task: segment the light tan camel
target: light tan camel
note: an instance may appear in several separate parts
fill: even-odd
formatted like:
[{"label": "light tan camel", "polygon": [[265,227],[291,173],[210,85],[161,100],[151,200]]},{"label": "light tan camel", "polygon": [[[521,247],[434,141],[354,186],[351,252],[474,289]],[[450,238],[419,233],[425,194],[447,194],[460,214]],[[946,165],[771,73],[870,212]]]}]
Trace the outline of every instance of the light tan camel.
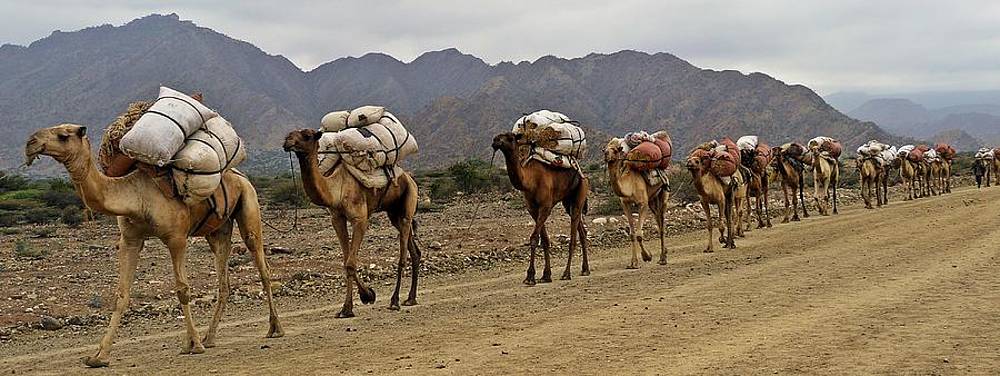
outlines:
[{"label": "light tan camel", "polygon": [[686,167],[692,175],[692,182],[699,195],[701,204],[706,217],[706,225],[708,232],[708,244],[704,252],[709,253],[714,252],[714,241],[712,231],[713,221],[710,206],[715,204],[720,214],[719,242],[723,244],[723,248],[736,248],[734,236],[741,236],[742,232],[741,218],[742,214],[742,204],[746,199],[747,187],[739,170],[731,179],[731,183],[727,184],[707,170],[711,157],[706,153],[699,154],[694,152],[686,159]]},{"label": "light tan camel", "polygon": [[[621,147],[622,140],[615,138],[610,141],[605,149],[604,156],[608,171],[609,181],[612,189],[619,198],[623,211],[629,222],[632,257],[628,269],[639,269],[638,255],[641,249],[642,259],[647,262],[652,260],[652,256],[645,250],[643,243],[644,238],[643,227],[647,206],[653,214],[658,231],[661,253],[660,251],[659,265],[666,265],[667,261],[664,228],[664,216],[669,194],[667,187],[664,183],[651,184],[642,174],[627,167],[625,154]],[[633,213],[638,213],[638,219],[633,218]]]},{"label": "light tan camel", "polygon": [[773,156],[772,165],[777,174],[773,175],[780,181],[784,198],[785,215],[781,223],[787,223],[790,221],[800,221],[798,214],[798,210],[800,203],[804,218],[809,217],[805,203],[804,194],[804,167],[803,162],[791,156],[785,154],[781,147],[773,147],[772,152]]},{"label": "light tan camel", "polygon": [[921,197],[935,196],[937,193],[933,184],[934,178],[932,167],[930,163],[925,160],[923,160],[915,164],[918,177],[917,181],[921,193]]},{"label": "light tan camel", "polygon": [[[272,299],[270,275],[264,254],[262,240],[261,216],[256,192],[246,177],[232,170],[225,174],[221,185],[213,197],[227,209],[222,219],[216,220],[209,199],[189,206],[178,199],[164,195],[147,171],[141,169],[119,178],[110,178],[101,173],[95,165],[85,127],[68,124],[38,130],[28,139],[25,151],[28,164],[40,155],[50,156],[65,166],[79,195],[86,206],[97,212],[116,216],[121,233],[118,243],[118,277],[115,306],[108,329],[101,341],[97,355],[83,359],[89,367],[103,367],[109,364],[111,347],[124,312],[128,308],[130,293],[139,256],[147,237],[157,237],[169,248],[175,279],[175,290],[181,305],[186,331],[183,353],[199,354],[214,345],[217,330],[230,292],[227,261],[230,254],[233,225],[235,221],[258,269],[270,316],[267,337],[281,337],[283,333]],[[198,335],[192,316],[190,287],[185,266],[187,239],[191,236],[204,236],[215,256],[219,287],[219,293],[212,320],[204,341]]]},{"label": "light tan camel", "polygon": [[873,189],[876,201],[876,205],[880,208],[883,204],[883,198],[881,186],[883,170],[879,162],[871,157],[860,157],[855,161],[859,175],[862,197],[865,204],[865,208],[869,209],[873,209],[872,200]]},{"label": "light tan camel", "polygon": [[918,180],[919,176],[916,164],[904,157],[896,158],[899,164],[899,172],[902,183],[907,196],[904,200],[908,201],[920,197],[920,189],[915,185],[919,185]]},{"label": "light tan camel", "polygon": [[932,190],[937,194],[942,194],[946,193],[947,184],[946,183],[946,162],[942,158],[938,158],[928,163],[930,172]]},{"label": "light tan camel", "polygon": [[582,251],[582,268],[581,275],[586,276],[590,274],[587,246],[586,230],[582,218],[587,209],[587,197],[590,189],[589,180],[574,169],[554,167],[532,159],[527,159],[530,147],[520,136],[509,132],[495,136],[492,143],[493,152],[500,151],[504,157],[508,176],[514,188],[522,192],[527,208],[535,223],[533,231],[529,238],[530,258],[525,280],[526,285],[535,285],[535,260],[537,243],[542,246],[544,255],[544,268],[542,277],[538,282],[546,283],[551,281],[549,238],[545,227],[545,223],[555,205],[561,201],[571,220],[570,231],[570,239],[567,264],[562,277],[563,281],[571,279],[571,268],[573,254],[578,240]]},{"label": "light tan camel", "polygon": [[813,149],[803,155],[803,162],[812,166],[813,170],[814,192],[814,198],[817,208],[821,215],[828,216],[830,212],[831,200],[833,214],[838,214],[838,199],[837,190],[839,183],[839,179],[840,167],[839,160],[832,158],[823,156],[819,154],[817,149]]},{"label": "light tan camel", "polygon": [[[374,303],[376,296],[372,288],[365,286],[357,274],[358,255],[372,214],[385,211],[392,225],[399,231],[399,250],[395,288],[389,304],[389,310],[400,310],[399,295],[406,256],[409,255],[411,267],[411,283],[408,297],[402,304],[408,306],[417,305],[416,295],[419,267],[421,254],[415,240],[416,222],[414,218],[418,200],[417,184],[408,173],[397,176],[395,182],[382,189],[368,189],[350,173],[341,161],[325,176],[318,169],[318,141],[322,133],[310,128],[290,132],[285,139],[283,148],[296,154],[302,173],[303,189],[314,204],[327,208],[331,215],[334,228],[341,247],[346,278],[346,295],[342,310],[335,316],[339,318],[354,317],[352,284],[357,286],[362,303],[367,304]],[[353,228],[348,234],[348,222]]]},{"label": "light tan camel", "polygon": [[[991,161],[990,168],[990,173],[995,181],[995,185],[1000,185],[1000,148],[994,150],[994,157]],[[989,186],[989,184],[986,185]]]}]

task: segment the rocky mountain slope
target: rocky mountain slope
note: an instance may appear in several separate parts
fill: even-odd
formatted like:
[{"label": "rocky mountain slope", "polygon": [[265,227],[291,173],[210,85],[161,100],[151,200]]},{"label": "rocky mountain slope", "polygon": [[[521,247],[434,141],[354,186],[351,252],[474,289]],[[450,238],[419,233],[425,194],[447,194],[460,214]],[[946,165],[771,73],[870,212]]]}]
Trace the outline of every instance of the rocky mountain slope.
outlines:
[{"label": "rocky mountain slope", "polygon": [[580,120],[591,133],[592,154],[598,155],[603,139],[637,129],[669,129],[679,155],[698,142],[727,135],[759,134],[772,144],[824,135],[841,138],[849,146],[873,138],[895,140],[873,124],[854,120],[833,109],[811,90],[801,85],[788,85],[765,74],[704,70],[670,54],[627,51],[568,59],[546,56],[532,62],[490,64],[454,49],[428,52],[408,64],[381,53],[337,59],[305,73],[282,56],[270,55],[256,47],[172,15],[149,15],[118,27],[107,25],[71,32],[57,32],[26,47],[7,45],[0,47],[0,124],[9,136],[0,139],[0,167],[9,168],[19,163],[23,139],[35,129],[67,121],[91,126],[93,136],[132,100],[154,98],[158,85],[205,93],[206,101],[236,125],[257,156],[274,156],[284,135],[291,129],[316,126],[324,112],[367,104],[382,104],[398,115],[420,140],[422,151],[409,165],[420,168],[442,166],[465,158],[488,158],[490,140],[495,133],[506,130],[520,114],[542,108],[558,110]]}]

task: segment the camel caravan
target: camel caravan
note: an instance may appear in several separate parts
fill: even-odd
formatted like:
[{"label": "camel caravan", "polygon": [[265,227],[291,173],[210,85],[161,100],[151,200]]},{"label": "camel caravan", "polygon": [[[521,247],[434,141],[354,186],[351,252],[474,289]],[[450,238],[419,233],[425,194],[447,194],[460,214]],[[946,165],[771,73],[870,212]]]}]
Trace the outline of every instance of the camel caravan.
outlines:
[{"label": "camel caravan", "polygon": [[[26,166],[44,154],[64,165],[82,201],[91,210],[116,217],[119,229],[116,301],[110,322],[96,354],[83,360],[88,367],[103,367],[109,364],[111,347],[129,302],[138,259],[146,238],[157,238],[168,247],[174,273],[174,289],[182,309],[185,331],[182,353],[198,354],[214,346],[230,292],[227,263],[232,251],[233,227],[237,227],[258,271],[269,316],[267,338],[284,335],[272,297],[270,270],[265,256],[260,203],[248,177],[236,168],[247,156],[246,147],[235,128],[217,112],[204,105],[201,94],[188,95],[163,86],[155,100],[134,102],[106,128],[95,162],[85,127],[69,123],[42,129],[30,136],[25,147]],[[337,318],[353,317],[354,287],[364,305],[375,303],[377,293],[358,276],[359,254],[373,215],[384,212],[398,233],[399,248],[395,285],[387,306],[390,311],[416,305],[421,254],[417,238],[418,183],[400,164],[418,151],[417,141],[393,113],[377,105],[327,113],[317,127],[289,131],[281,148],[297,157],[304,194],[313,204],[327,209],[342,253],[346,296]],[[684,162],[703,210],[709,240],[704,252],[715,251],[713,205],[718,213],[719,243],[725,248],[736,249],[736,239],[752,229],[771,228],[769,185],[778,182],[784,197],[783,223],[808,217],[804,177],[811,171],[813,183],[812,201],[821,215],[837,214],[842,147],[837,139],[817,136],[804,145],[792,141],[773,148],[753,134],[734,140],[728,137],[703,143],[690,150]],[[491,149],[502,154],[511,185],[521,193],[534,224],[528,239],[528,264],[523,284],[551,283],[551,243],[546,223],[558,203],[570,218],[567,262],[560,279],[571,280],[574,254],[580,248],[582,277],[590,274],[586,221],[591,182],[581,167],[588,141],[580,123],[560,112],[541,110],[517,118],[510,131],[494,136]],[[617,197],[627,221],[631,256],[626,269],[636,269],[654,258],[646,249],[645,220],[651,213],[660,246],[659,265],[667,265],[665,219],[672,187],[669,177],[674,145],[667,131],[635,131],[610,140],[602,151],[611,190]],[[957,153],[949,145],[893,147],[873,139],[857,149],[856,167],[866,208],[887,205],[891,171],[898,170],[908,199],[951,192],[951,165]],[[191,290],[185,266],[188,239],[203,236],[214,254],[219,295],[206,333],[200,337],[191,314]],[[982,149],[975,156],[974,172],[979,185],[996,175],[1000,185],[1000,150]],[[400,290],[408,263],[410,276],[408,295],[400,302]],[[543,268],[541,278],[536,279],[537,248],[542,248]]]}]

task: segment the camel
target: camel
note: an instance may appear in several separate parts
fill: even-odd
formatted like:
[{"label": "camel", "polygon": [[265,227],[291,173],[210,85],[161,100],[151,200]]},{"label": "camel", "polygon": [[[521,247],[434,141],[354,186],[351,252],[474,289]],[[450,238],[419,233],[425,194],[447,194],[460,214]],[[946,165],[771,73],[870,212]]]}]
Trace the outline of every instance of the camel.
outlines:
[{"label": "camel", "polygon": [[[384,189],[371,189],[366,187],[354,177],[343,163],[339,162],[326,175],[318,170],[318,141],[323,132],[310,129],[302,129],[288,133],[283,145],[283,150],[296,154],[302,174],[301,178],[305,192],[312,203],[327,208],[332,217],[333,227],[338,238],[343,255],[343,262],[346,279],[346,296],[341,310],[335,317],[340,318],[354,317],[352,284],[357,286],[362,304],[374,304],[376,296],[374,289],[366,286],[357,275],[358,256],[371,215],[385,211],[391,223],[399,232],[399,249],[396,284],[388,307],[391,311],[400,309],[399,296],[401,281],[407,254],[411,265],[411,281],[408,297],[401,305],[408,306],[417,305],[416,295],[421,253],[415,241],[417,223],[414,218],[418,200],[417,184],[408,173],[401,174]],[[349,235],[348,222],[352,228]]]},{"label": "camel", "polygon": [[947,182],[949,173],[948,162],[941,158],[938,158],[928,163],[931,177],[932,189],[935,189],[936,194],[944,194],[948,192],[949,186]]},{"label": "camel", "polygon": [[571,219],[570,232],[570,239],[567,263],[562,276],[563,281],[571,279],[571,268],[573,253],[579,240],[582,253],[582,276],[590,275],[587,247],[587,234],[582,218],[587,209],[587,198],[590,188],[589,180],[575,169],[555,167],[527,157],[531,147],[523,139],[523,135],[506,132],[494,137],[492,144],[493,153],[500,151],[504,157],[508,176],[513,187],[522,192],[526,206],[534,222],[534,227],[529,239],[530,259],[523,284],[530,286],[536,285],[535,272],[536,247],[540,243],[544,254],[544,267],[542,278],[536,282],[551,283],[550,252],[550,244],[545,223],[557,203],[562,202],[564,208]]},{"label": "camel", "polygon": [[934,185],[935,177],[935,172],[932,167],[931,163],[930,163],[925,160],[917,163],[918,168],[917,168],[921,191],[921,197],[937,196],[937,192]]},{"label": "camel", "polygon": [[975,158],[973,168],[973,172],[977,184],[977,188],[982,188],[984,181],[986,186],[990,187],[991,176],[990,175],[993,162],[989,160],[982,158]]},{"label": "camel", "polygon": [[871,198],[873,189],[876,200],[876,204],[879,208],[883,205],[884,199],[882,186],[884,172],[878,161],[871,157],[859,157],[856,162],[859,175],[862,196],[865,204],[865,208],[869,209],[873,209]]},{"label": "camel", "polygon": [[914,186],[915,184],[919,184],[918,180],[919,178],[919,173],[917,165],[913,162],[904,157],[901,157],[896,160],[899,165],[900,177],[903,184],[904,190],[907,194],[907,197],[903,200],[912,200],[920,197],[920,192],[919,188]]},{"label": "camel", "polygon": [[[620,146],[622,140],[613,138],[606,147],[604,155],[607,166],[610,185],[615,194],[619,197],[623,211],[629,222],[632,257],[628,269],[639,269],[638,255],[640,250],[644,261],[648,262],[652,260],[652,256],[645,250],[643,243],[643,228],[646,208],[650,209],[655,218],[658,231],[661,251],[658,263],[663,266],[667,264],[664,228],[664,216],[669,194],[668,188],[665,183],[652,184],[640,173],[627,167],[625,155]],[[633,213],[637,213],[638,219],[633,218]]]},{"label": "camel", "polygon": [[[746,167],[752,172],[747,183],[746,222],[746,231],[750,231],[751,224],[750,215],[753,211],[757,218],[757,229],[768,227],[772,227],[768,204],[769,198],[769,174],[768,167],[772,162],[774,155],[770,147],[764,143],[760,143],[757,149],[751,153],[747,153],[741,159]],[[755,200],[755,205],[751,205],[750,200],[752,196]]]},{"label": "camel", "polygon": [[[989,175],[992,175],[995,180],[995,185],[1000,185],[1000,149],[994,149],[994,158],[991,160],[990,171]],[[988,188],[991,185],[987,184]]]},{"label": "camel", "polygon": [[[226,212],[221,220],[213,221],[215,209],[207,199],[191,206],[163,193],[147,170],[139,169],[121,178],[109,178],[95,166],[85,126],[64,124],[37,131],[28,139],[25,150],[28,165],[40,155],[49,156],[64,165],[82,201],[93,211],[116,216],[121,234],[118,243],[118,277],[115,307],[106,333],[100,342],[97,354],[83,359],[86,366],[103,367],[109,364],[111,347],[124,312],[128,307],[131,289],[139,256],[147,237],[156,237],[169,248],[174,273],[176,294],[181,305],[186,330],[183,353],[200,354],[208,347],[213,347],[218,327],[230,292],[227,263],[231,250],[233,222],[237,224],[247,248],[251,251],[269,310],[268,338],[281,337],[283,333],[272,299],[270,275],[263,251],[261,215],[256,192],[246,176],[231,170],[224,174],[221,186],[212,197],[225,203]],[[203,341],[198,335],[191,313],[191,291],[185,266],[187,243],[190,236],[205,237],[215,256],[219,290],[212,320]]]},{"label": "camel", "polygon": [[[780,181],[784,198],[785,215],[781,223],[787,223],[790,221],[800,221],[798,214],[798,208],[801,202],[803,217],[808,218],[809,216],[806,207],[804,197],[804,170],[803,163],[799,160],[784,153],[781,147],[772,147],[772,167],[779,173],[774,176]],[[798,190],[798,196],[795,195]]]},{"label": "camel", "polygon": [[831,203],[831,190],[832,192],[832,210],[833,214],[838,214],[838,204],[837,187],[839,183],[839,175],[840,165],[838,160],[820,155],[817,150],[813,150],[803,155],[803,162],[813,167],[814,194],[814,198],[817,208],[821,215],[828,216]]},{"label": "camel", "polygon": [[708,172],[707,170],[711,157],[707,154],[697,154],[697,149],[687,157],[686,168],[692,173],[692,181],[699,195],[701,204],[706,217],[706,225],[708,232],[708,244],[704,252],[709,253],[714,252],[714,244],[712,230],[712,218],[710,206],[715,204],[720,214],[721,223],[719,230],[720,235],[719,242],[723,244],[723,248],[736,248],[734,237],[741,235],[741,225],[742,203],[746,199],[747,187],[745,182],[740,181],[743,167],[732,177],[732,181],[728,184],[723,182],[720,178]]}]

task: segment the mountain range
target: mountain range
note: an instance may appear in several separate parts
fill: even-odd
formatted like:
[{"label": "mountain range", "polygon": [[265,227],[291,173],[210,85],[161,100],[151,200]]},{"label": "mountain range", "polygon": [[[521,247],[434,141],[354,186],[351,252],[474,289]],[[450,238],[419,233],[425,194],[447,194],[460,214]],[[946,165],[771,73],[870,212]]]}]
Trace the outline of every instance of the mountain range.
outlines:
[{"label": "mountain range", "polygon": [[260,161],[276,157],[284,135],[293,128],[316,127],[325,112],[371,104],[383,105],[396,114],[420,142],[421,153],[405,163],[412,168],[433,168],[470,158],[489,158],[492,135],[507,130],[520,114],[544,108],[563,112],[582,123],[589,134],[591,155],[599,155],[605,139],[635,130],[667,129],[673,136],[677,157],[698,143],[715,138],[756,134],[772,144],[804,140],[821,134],[839,138],[849,147],[873,138],[894,142],[901,140],[870,122],[860,122],[841,113],[804,85],[789,85],[765,74],[701,69],[671,54],[624,51],[566,59],[547,55],[532,62],[490,64],[454,49],[428,52],[407,63],[382,53],[337,59],[306,72],[282,56],[270,55],[257,47],[171,15],[149,15],[120,26],[103,25],[72,32],[56,32],[27,46],[0,46],[0,125],[8,136],[0,139],[0,169],[19,165],[24,139],[35,129],[67,121],[92,126],[95,144],[101,129],[132,101],[153,98],[161,84],[186,92],[203,91],[206,103],[231,121],[251,147],[250,165],[282,165]]},{"label": "mountain range", "polygon": [[960,150],[972,150],[983,145],[994,145],[1000,142],[1000,103],[962,104],[931,109],[906,98],[876,98],[867,101],[848,113],[852,117],[877,123],[887,131],[900,135],[939,142],[950,142],[947,140],[963,140],[953,145]]}]

